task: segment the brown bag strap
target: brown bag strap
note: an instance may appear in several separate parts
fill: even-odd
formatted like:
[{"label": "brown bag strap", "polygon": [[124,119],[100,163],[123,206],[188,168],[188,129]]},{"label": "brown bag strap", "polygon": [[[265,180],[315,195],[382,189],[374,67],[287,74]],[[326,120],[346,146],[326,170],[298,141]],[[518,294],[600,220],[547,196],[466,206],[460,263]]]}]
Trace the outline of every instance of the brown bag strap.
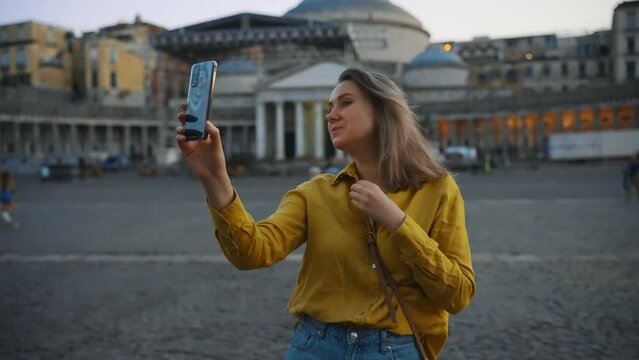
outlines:
[{"label": "brown bag strap", "polygon": [[383,263],[376,240],[375,231],[373,226],[368,217],[365,217],[365,223],[368,228],[366,239],[368,248],[373,261],[373,266],[376,270],[379,279],[380,287],[384,295],[386,304],[389,310],[393,323],[397,323],[395,307],[393,305],[391,291],[397,299],[399,304],[403,311],[406,319],[412,331],[415,342],[420,352],[422,360],[429,360],[421,341],[419,333],[402,295],[400,293],[397,285]]}]

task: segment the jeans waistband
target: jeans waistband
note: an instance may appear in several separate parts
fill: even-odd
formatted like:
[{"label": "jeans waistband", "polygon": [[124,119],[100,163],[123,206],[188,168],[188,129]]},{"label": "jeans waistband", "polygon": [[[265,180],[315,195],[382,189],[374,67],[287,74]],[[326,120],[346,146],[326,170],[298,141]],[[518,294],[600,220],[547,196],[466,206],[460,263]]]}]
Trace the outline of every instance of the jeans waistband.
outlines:
[{"label": "jeans waistband", "polygon": [[365,328],[340,324],[325,323],[305,314],[300,320],[300,324],[310,331],[314,332],[320,337],[329,336],[339,341],[346,343],[355,343],[362,346],[378,346],[383,350],[388,346],[395,346],[413,342],[415,341],[412,335],[396,335],[386,330],[378,329]]}]

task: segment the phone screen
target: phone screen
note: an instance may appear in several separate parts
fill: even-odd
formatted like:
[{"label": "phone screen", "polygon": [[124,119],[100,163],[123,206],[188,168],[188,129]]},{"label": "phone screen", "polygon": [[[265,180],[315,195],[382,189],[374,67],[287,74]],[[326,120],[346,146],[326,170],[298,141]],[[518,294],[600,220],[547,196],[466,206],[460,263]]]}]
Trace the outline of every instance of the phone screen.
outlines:
[{"label": "phone screen", "polygon": [[186,141],[205,140],[209,135],[205,130],[206,120],[210,118],[212,103],[212,99],[214,87],[217,65],[216,61],[207,61],[205,62],[197,63],[192,66],[191,70],[189,87],[187,99],[187,105],[185,129]]}]

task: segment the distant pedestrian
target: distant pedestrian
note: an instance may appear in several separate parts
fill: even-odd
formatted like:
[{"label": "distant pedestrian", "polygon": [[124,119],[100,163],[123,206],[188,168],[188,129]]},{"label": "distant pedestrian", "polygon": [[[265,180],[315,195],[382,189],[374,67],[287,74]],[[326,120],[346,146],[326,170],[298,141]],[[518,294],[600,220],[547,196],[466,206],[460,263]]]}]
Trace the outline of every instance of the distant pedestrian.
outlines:
[{"label": "distant pedestrian", "polygon": [[2,171],[0,174],[0,200],[2,208],[2,218],[6,223],[11,225],[15,228],[19,228],[19,224],[12,218],[10,213],[15,207],[15,201],[13,200],[13,196],[15,192],[15,187],[13,179],[9,171]]},{"label": "distant pedestrian", "polygon": [[86,169],[86,164],[85,160],[81,155],[78,160],[79,179],[83,181],[85,177]]},{"label": "distant pedestrian", "polygon": [[48,182],[50,175],[50,168],[47,164],[43,163],[42,163],[39,170],[39,174],[42,186],[44,187],[46,183],[47,180]]},{"label": "distant pedestrian", "polygon": [[492,167],[490,154],[486,153],[484,156],[483,165],[483,169],[485,174],[490,174],[492,171]]},{"label": "distant pedestrian", "polygon": [[626,195],[626,200],[631,201],[634,199],[639,199],[639,152],[631,158],[626,166],[623,171],[623,187],[625,191]]},{"label": "distant pedestrian", "polygon": [[187,142],[184,134],[185,112],[180,113],[177,140],[187,162],[202,184],[219,243],[225,255],[234,266],[244,270],[270,267],[304,244],[305,249],[295,287],[289,301],[289,311],[298,318],[286,356],[287,360],[314,359],[435,359],[447,340],[449,313],[457,313],[469,305],[475,293],[475,283],[465,219],[462,195],[453,177],[434,159],[400,88],[387,76],[351,68],[343,72],[329,99],[326,124],[333,145],[355,160],[336,173],[316,176],[287,193],[274,214],[257,223],[245,209],[228,175],[219,129],[207,120],[206,129],[209,136],[206,140]]}]

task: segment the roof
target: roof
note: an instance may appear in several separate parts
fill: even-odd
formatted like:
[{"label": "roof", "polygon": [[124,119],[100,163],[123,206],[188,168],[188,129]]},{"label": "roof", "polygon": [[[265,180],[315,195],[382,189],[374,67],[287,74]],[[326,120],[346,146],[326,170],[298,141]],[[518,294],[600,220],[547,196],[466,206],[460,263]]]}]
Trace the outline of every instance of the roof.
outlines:
[{"label": "roof", "polygon": [[282,27],[291,26],[303,26],[309,23],[309,21],[302,19],[286,18],[275,16],[251,13],[241,13],[200,23],[188,26],[181,29],[171,30],[174,31],[198,31],[242,29],[255,28]]},{"label": "roof", "polygon": [[321,87],[333,87],[337,84],[339,76],[343,71],[347,69],[345,65],[333,62],[323,62],[311,66],[275,82],[268,87],[271,89],[283,89],[298,88]]},{"label": "roof", "polygon": [[303,17],[310,14],[318,12],[337,12],[347,10],[369,10],[383,11],[396,14],[405,18],[406,22],[415,25],[421,23],[412,14],[393,4],[388,0],[303,0],[300,4],[286,13],[284,17]]},{"label": "roof", "polygon": [[409,69],[428,67],[433,66],[463,66],[465,65],[460,56],[453,51],[447,52],[439,45],[431,45],[426,50],[415,57],[408,66]]},{"label": "roof", "polygon": [[617,6],[615,9],[621,9],[635,7],[639,7],[639,1],[625,1]]}]

